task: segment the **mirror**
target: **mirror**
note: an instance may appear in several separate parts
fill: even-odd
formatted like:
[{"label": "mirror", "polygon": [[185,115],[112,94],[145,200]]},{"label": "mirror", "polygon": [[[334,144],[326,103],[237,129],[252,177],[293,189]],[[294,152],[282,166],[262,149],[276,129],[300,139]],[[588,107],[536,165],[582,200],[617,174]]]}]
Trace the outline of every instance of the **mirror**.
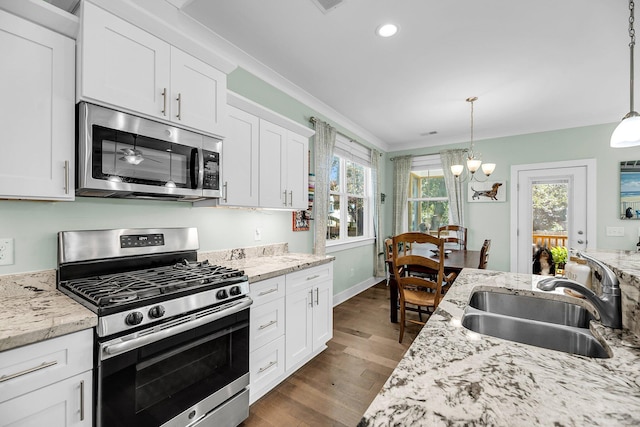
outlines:
[{"label": "mirror", "polygon": [[640,160],[636,161],[620,161],[620,219],[640,219]]}]

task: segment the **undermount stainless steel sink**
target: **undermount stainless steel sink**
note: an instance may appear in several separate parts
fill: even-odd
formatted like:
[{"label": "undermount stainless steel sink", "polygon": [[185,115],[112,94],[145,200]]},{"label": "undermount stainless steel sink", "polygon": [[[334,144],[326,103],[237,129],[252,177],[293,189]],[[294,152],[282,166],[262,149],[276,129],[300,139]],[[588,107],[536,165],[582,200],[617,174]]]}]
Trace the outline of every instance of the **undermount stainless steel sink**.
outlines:
[{"label": "undermount stainless steel sink", "polygon": [[596,358],[611,358],[611,352],[594,337],[589,328],[589,321],[594,318],[587,310],[574,304],[529,296],[488,291],[478,291],[473,293],[461,319],[463,327],[478,333],[512,341],[573,354]]},{"label": "undermount stainless steel sink", "polygon": [[589,322],[595,317],[586,309],[578,305],[565,302],[523,295],[486,291],[477,291],[472,294],[468,305],[482,311],[514,317],[582,328],[589,328]]}]

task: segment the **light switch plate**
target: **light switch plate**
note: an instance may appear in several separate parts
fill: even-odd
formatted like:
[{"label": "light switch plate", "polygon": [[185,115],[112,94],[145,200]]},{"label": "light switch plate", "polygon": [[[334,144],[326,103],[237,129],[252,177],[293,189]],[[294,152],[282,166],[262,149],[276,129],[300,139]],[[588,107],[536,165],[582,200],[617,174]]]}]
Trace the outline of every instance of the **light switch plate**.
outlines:
[{"label": "light switch plate", "polygon": [[623,237],[625,234],[625,228],[623,227],[606,227],[606,235],[612,237]]},{"label": "light switch plate", "polygon": [[14,264],[14,238],[0,238],[0,265],[10,265]]}]

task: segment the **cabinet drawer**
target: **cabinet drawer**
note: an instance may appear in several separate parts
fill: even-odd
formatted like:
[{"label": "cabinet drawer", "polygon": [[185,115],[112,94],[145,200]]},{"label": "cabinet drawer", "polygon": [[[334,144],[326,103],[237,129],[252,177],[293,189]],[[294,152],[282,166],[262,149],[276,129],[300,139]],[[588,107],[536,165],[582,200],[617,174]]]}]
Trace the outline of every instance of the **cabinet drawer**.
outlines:
[{"label": "cabinet drawer", "polygon": [[284,297],[285,293],[285,275],[280,276],[250,284],[250,294],[249,294],[253,301],[253,307]]},{"label": "cabinet drawer", "polygon": [[284,378],[285,368],[285,338],[283,336],[264,346],[250,354],[250,401],[254,401],[261,396],[273,386],[279,380]]},{"label": "cabinet drawer", "polygon": [[329,280],[333,280],[333,263],[328,263],[291,273],[286,275],[286,283],[288,292],[293,292],[306,287],[313,286],[319,283]]},{"label": "cabinet drawer", "polygon": [[91,329],[82,331],[10,350],[0,353],[0,403],[13,398],[91,369],[93,365],[93,333]]},{"label": "cabinet drawer", "polygon": [[250,335],[250,349],[253,351],[281,336],[285,334],[285,298],[280,299],[251,308]]}]

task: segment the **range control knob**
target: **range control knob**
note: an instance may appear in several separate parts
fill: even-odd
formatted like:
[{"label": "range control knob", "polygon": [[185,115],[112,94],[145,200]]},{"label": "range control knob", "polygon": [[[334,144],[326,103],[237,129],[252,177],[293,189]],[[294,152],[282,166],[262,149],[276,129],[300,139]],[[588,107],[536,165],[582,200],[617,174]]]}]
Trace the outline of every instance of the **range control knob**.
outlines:
[{"label": "range control knob", "polygon": [[228,297],[227,291],[224,289],[220,289],[216,294],[216,298],[220,300],[225,299]]},{"label": "range control knob", "polygon": [[234,286],[230,288],[229,292],[231,296],[236,296],[241,294],[241,290],[239,286]]},{"label": "range control knob", "polygon": [[125,319],[125,323],[132,326],[137,325],[141,323],[143,319],[143,314],[140,312],[136,311],[128,314]]},{"label": "range control knob", "polygon": [[149,317],[153,319],[157,319],[162,317],[165,313],[165,309],[162,305],[158,305],[151,308],[148,313]]}]

